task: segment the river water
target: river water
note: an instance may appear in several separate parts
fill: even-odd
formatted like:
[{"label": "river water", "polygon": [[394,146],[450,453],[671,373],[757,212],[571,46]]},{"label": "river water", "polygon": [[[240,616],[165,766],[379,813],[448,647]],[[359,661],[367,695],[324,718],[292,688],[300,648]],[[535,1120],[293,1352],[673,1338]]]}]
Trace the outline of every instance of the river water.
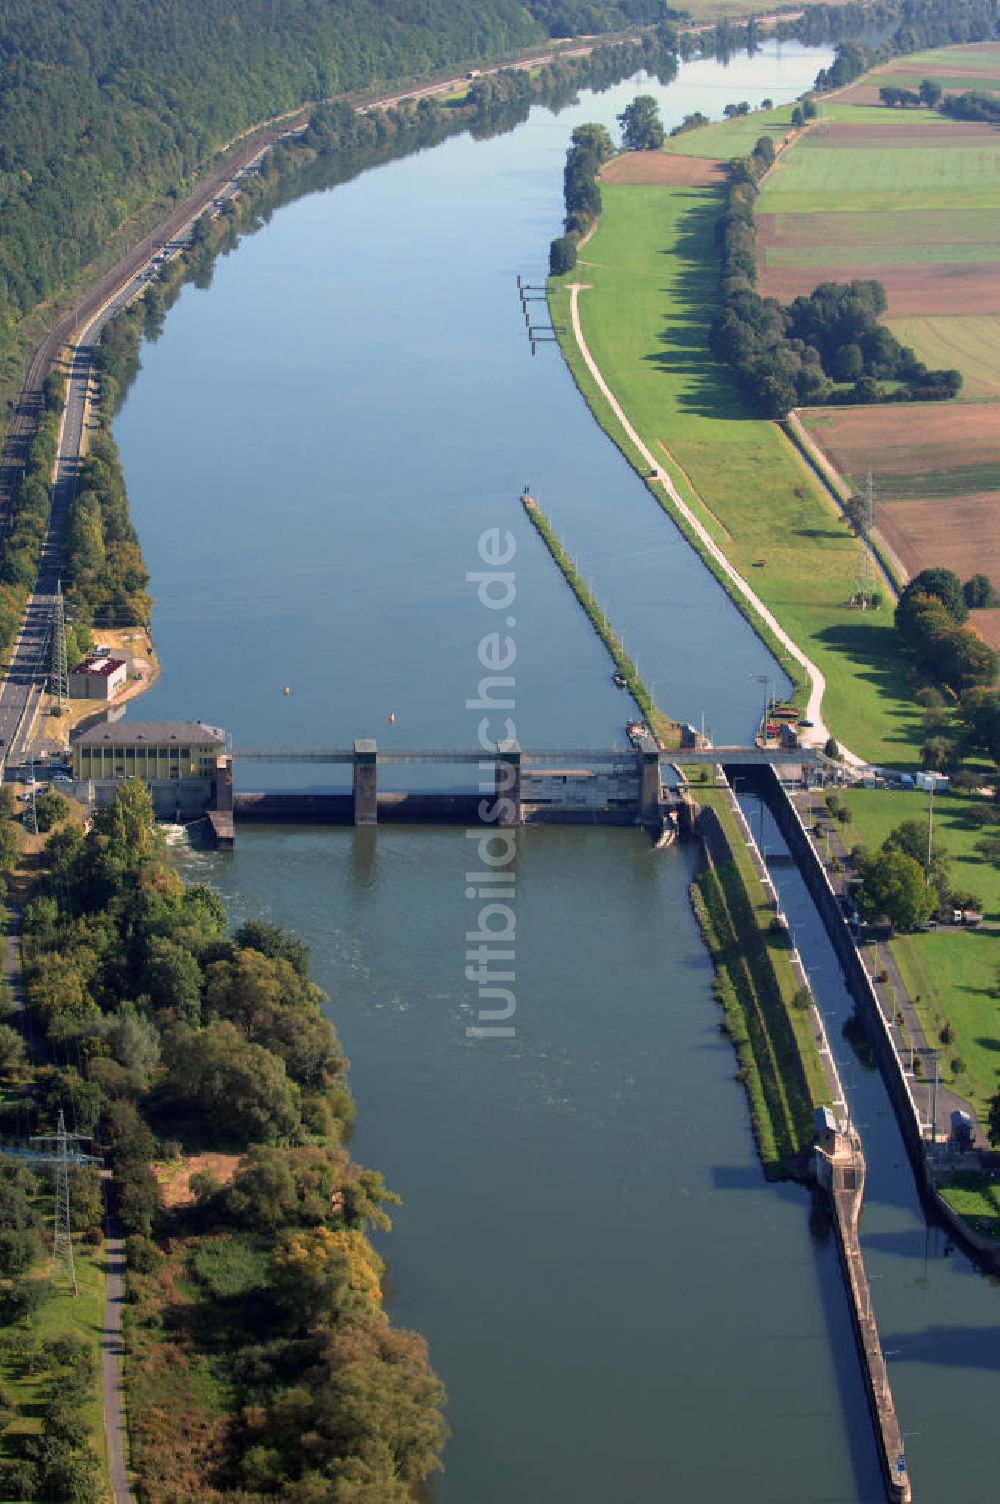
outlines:
[{"label": "river water", "polygon": [[[463,970],[478,907],[465,896],[471,844],[459,830],[242,829],[233,858],[191,852],[186,868],[221,891],[235,918],[262,913],[304,936],[349,1057],[360,1116],[355,1149],[405,1198],[386,1246],[393,1318],[422,1330],[450,1394],[451,1441],[434,1495],[443,1504],[606,1504],[610,1500],[868,1501],[882,1496],[833,1243],[810,1230],[806,1192],[761,1181],[730,1047],[720,1038],[710,970],[687,904],[691,852],[652,853],[637,832],[546,829],[518,837],[515,1038],[469,1039],[477,997]],[[515,727],[524,746],[600,746],[623,740],[626,701],[611,685],[607,657],[516,504],[527,481],[581,565],[665,707],[728,740],[749,735],[772,661],[589,416],[553,346],[531,359],[514,287],[517,272],[538,283],[561,216],[561,164],[574,125],[613,119],[640,88],[657,95],[668,124],[696,108],[717,116],[726,100],[794,97],[829,58],[788,47],[731,62],[690,64],[668,88],[639,79],[553,115],[540,107],[514,133],[478,143],[464,136],[288,206],[217,267],[210,292],[185,289],[115,425],[156,599],[155,632],[166,671],[133,716],[201,718],[230,728],[237,746],[342,745],[367,734],[383,745],[473,745],[479,639],[497,625],[467,580],[484,528],[514,534]],[[924,1395],[954,1377],[916,1358]],[[991,1320],[979,1295],[972,1321]]]}]

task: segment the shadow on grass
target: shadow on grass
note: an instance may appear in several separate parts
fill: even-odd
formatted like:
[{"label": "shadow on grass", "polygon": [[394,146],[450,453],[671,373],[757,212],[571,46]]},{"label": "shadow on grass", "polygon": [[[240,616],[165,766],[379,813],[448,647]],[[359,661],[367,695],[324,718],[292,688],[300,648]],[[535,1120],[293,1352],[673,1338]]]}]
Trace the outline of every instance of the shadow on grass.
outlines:
[{"label": "shadow on grass", "polygon": [[[856,618],[826,629],[816,634],[815,640],[828,649],[849,659],[854,667],[856,676],[873,684],[882,696],[909,701],[911,690],[908,674],[895,649],[895,634],[893,626]],[[924,736],[915,706],[910,717],[898,720],[886,739],[907,746],[921,746]]]},{"label": "shadow on grass", "polygon": [[1000,1039],[993,1038],[985,1036],[976,1036],[974,1042],[980,1047],[985,1050],[1000,1053]]},{"label": "shadow on grass", "polygon": [[671,310],[670,319],[657,338],[662,349],[643,358],[665,373],[680,378],[681,388],[676,398],[679,409],[709,418],[747,421],[757,416],[742,395],[727,368],[712,355],[708,345],[710,326],[718,308],[719,258],[714,238],[715,224],[725,207],[725,190],[721,188],[707,195],[704,190],[683,196],[691,201],[678,219],[674,246],[659,253],[671,260],[672,285],[663,289],[666,306]]}]

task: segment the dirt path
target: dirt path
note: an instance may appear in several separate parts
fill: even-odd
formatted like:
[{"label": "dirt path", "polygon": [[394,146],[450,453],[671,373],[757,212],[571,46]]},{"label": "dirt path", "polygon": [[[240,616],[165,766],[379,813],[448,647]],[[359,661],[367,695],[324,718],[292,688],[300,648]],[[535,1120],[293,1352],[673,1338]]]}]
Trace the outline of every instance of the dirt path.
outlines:
[{"label": "dirt path", "polygon": [[[703,549],[714,561],[735,589],[773,633],[778,641],[807,674],[811,686],[805,717],[814,723],[809,745],[823,747],[830,734],[821,717],[821,707],[826,685],[822,672],[803,652],[785,631],[769,609],[743,578],[703,525],[682,499],[673,484],[631,424],[595,362],[584,337],[579,316],[579,292],[587,290],[584,284],[574,283],[569,287],[572,325],[575,340],[590,373],[628,438],[653,473],[651,484],[664,487],[672,505],[696,535]],[[853,763],[861,761],[842,748],[845,759]]]}]

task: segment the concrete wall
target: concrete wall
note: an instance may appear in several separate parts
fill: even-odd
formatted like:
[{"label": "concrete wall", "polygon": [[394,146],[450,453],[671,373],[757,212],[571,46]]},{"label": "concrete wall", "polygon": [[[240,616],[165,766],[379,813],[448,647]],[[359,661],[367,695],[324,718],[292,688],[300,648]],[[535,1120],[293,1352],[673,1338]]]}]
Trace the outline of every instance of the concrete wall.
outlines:
[{"label": "concrete wall", "polygon": [[[156,818],[166,822],[194,820],[202,816],[212,801],[213,779],[192,778],[180,780],[154,780],[148,784]],[[79,780],[72,785],[73,797],[97,808],[107,807],[112,801],[115,793],[120,786],[122,780]]]},{"label": "concrete wall", "polygon": [[857,1005],[868,1034],[920,1185],[927,1186],[919,1115],[906,1076],[903,1063],[897,1052],[871,980],[851,936],[830,881],[786,792],[771,769],[760,776],[770,810],[801,872],[840,963],[847,986]]}]

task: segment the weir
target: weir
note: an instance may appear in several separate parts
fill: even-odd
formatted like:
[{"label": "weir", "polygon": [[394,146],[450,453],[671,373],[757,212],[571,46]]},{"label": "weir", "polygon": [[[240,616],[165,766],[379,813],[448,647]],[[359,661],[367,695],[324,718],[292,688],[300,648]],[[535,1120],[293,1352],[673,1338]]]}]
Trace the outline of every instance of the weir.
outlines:
[{"label": "weir", "polygon": [[[501,741],[494,750],[443,748],[382,750],[373,739],[357,739],[352,748],[236,749],[219,761],[212,800],[205,811],[218,846],[232,847],[235,820],[375,826],[381,823],[414,823],[511,826],[541,824],[637,826],[658,836],[677,819],[677,801],[667,782],[670,770],[707,761],[704,747],[664,751],[647,731],[633,731],[629,748],[523,750],[516,741]],[[233,791],[233,766],[238,763],[350,766],[352,774],[351,791]],[[378,768],[416,764],[476,769],[478,789],[384,791],[378,787]],[[711,757],[736,766],[821,766],[827,761],[822,754],[808,749],[789,751],[738,746],[712,749]]]}]

